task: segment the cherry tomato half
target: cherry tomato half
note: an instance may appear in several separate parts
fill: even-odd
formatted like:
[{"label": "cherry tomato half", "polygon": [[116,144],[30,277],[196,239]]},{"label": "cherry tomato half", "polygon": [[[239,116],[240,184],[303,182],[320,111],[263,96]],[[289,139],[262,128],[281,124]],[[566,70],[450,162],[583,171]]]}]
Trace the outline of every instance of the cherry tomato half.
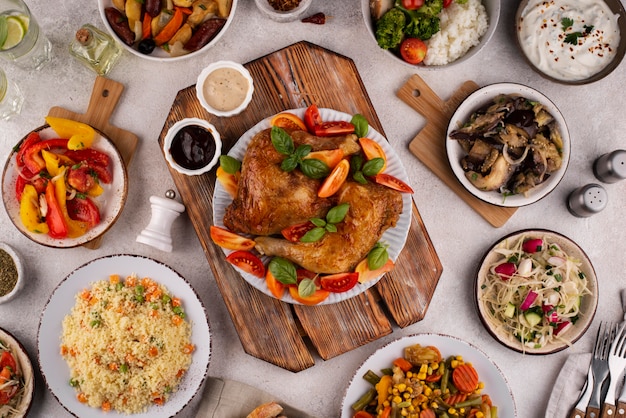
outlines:
[{"label": "cherry tomato half", "polygon": [[341,149],[335,149],[331,150],[314,151],[308,154],[304,159],[316,159],[324,162],[331,170],[343,159],[344,155],[344,151]]},{"label": "cherry tomato half", "polygon": [[17,365],[15,359],[12,354],[8,351],[3,351],[1,356],[0,357],[0,370],[5,369],[3,368],[8,366],[8,367],[15,371],[17,370]]},{"label": "cherry tomato half", "polygon": [[349,134],[354,133],[355,127],[352,123],[345,121],[329,121],[327,122],[323,122],[313,127],[313,131],[312,133],[316,136],[325,137],[345,135]]},{"label": "cherry tomato half", "polygon": [[260,278],[265,278],[265,267],[262,261],[254,254],[248,251],[238,250],[228,255],[226,258],[227,261],[240,269],[248,273]]},{"label": "cherry tomato half", "polygon": [[290,226],[281,230],[281,233],[286,240],[293,242],[299,242],[302,237],[309,231],[315,227],[313,223],[309,221],[306,222]]},{"label": "cherry tomato half", "polygon": [[348,273],[340,273],[321,277],[320,282],[322,289],[337,293],[344,292],[349,290],[353,288],[358,282],[359,274],[355,272]]},{"label": "cherry tomato half", "polygon": [[414,193],[411,187],[405,183],[401,180],[395,177],[388,174],[382,173],[378,173],[374,178],[375,182],[398,191],[405,193]]},{"label": "cherry tomato half", "polygon": [[234,250],[250,250],[255,247],[255,242],[252,240],[234,233],[226,229],[213,225],[210,228],[210,236],[214,243],[223,248]]},{"label": "cherry tomato half", "polygon": [[318,192],[318,196],[323,198],[331,196],[338,191],[345,181],[348,175],[350,167],[349,160],[343,159],[333,170],[329,176],[325,180],[320,188]]},{"label": "cherry tomato half", "polygon": [[407,62],[411,64],[418,64],[422,62],[427,52],[427,46],[421,39],[415,38],[407,38],[400,44],[400,53],[403,59]]},{"label": "cherry tomato half", "polygon": [[318,125],[319,125],[323,122],[318,108],[316,104],[311,104],[306,110],[304,116],[304,122],[309,132],[313,134],[313,128]]},{"label": "cherry tomato half", "polygon": [[307,131],[307,127],[304,122],[297,115],[287,112],[277,114],[271,120],[269,125],[279,127],[288,131],[293,131],[298,130]]},{"label": "cherry tomato half", "polygon": [[453,0],[444,0],[443,3],[443,7],[446,8],[452,4]]},{"label": "cherry tomato half", "polygon": [[381,146],[375,141],[369,138],[363,137],[364,138],[359,138],[359,142],[368,161],[377,158],[381,158],[384,160],[384,164],[380,172],[383,173],[386,167],[387,158],[385,153]]},{"label": "cherry tomato half", "polygon": [[423,6],[424,2],[424,0],[402,0],[402,7],[408,10],[416,10]]}]

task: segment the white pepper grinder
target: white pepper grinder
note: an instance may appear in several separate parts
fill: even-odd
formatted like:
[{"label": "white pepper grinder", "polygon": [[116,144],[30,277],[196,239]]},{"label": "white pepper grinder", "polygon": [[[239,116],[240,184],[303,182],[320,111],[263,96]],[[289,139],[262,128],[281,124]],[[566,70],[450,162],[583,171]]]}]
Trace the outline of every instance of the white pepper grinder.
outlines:
[{"label": "white pepper grinder", "polygon": [[185,206],[174,199],[176,193],[172,190],[168,190],[165,194],[166,198],[155,196],[150,197],[152,216],[149,224],[137,237],[135,241],[152,246],[163,251],[170,252],[173,250],[171,234],[171,227],[174,221],[179,215],[185,211]]}]

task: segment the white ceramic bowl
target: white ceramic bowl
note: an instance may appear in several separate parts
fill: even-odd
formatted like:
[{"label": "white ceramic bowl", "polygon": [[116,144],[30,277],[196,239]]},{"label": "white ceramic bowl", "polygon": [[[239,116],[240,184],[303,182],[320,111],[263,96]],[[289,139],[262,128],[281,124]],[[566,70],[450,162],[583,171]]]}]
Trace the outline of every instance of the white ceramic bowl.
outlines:
[{"label": "white ceramic bowl", "polygon": [[307,11],[313,0],[301,0],[298,6],[291,10],[287,11],[275,10],[268,0],[255,0],[256,5],[258,8],[264,15],[273,20],[280,23],[295,21],[304,18]]},{"label": "white ceramic bowl", "polygon": [[9,418],[19,418],[28,416],[31,406],[33,402],[35,386],[35,379],[32,364],[28,354],[25,348],[17,338],[9,332],[0,327],[0,339],[9,349],[18,363],[18,366],[24,378],[25,386],[24,385],[25,390],[21,401],[16,408],[19,412],[9,416]]},{"label": "white ceramic bowl", "polygon": [[[450,166],[457,178],[466,189],[477,198],[494,205],[505,207],[519,207],[531,204],[546,196],[556,187],[563,177],[569,162],[570,152],[570,137],[564,117],[554,103],[540,92],[524,85],[512,83],[496,83],[479,89],[466,98],[457,109],[450,120],[446,138],[446,150]],[[483,191],[474,186],[467,178],[460,162],[466,154],[459,142],[450,138],[450,133],[462,126],[470,119],[471,114],[490,102],[500,94],[519,96],[542,103],[555,119],[558,124],[563,141],[562,158],[562,164],[559,170],[552,174],[547,180],[531,189],[527,196],[520,194],[505,196],[498,191]]]},{"label": "white ceramic bowl", "polygon": [[[582,337],[589,327],[594,317],[598,302],[598,281],[592,263],[583,250],[573,241],[567,237],[556,232],[540,229],[528,229],[515,232],[500,239],[487,251],[478,268],[474,291],[477,308],[481,321],[489,333],[499,342],[512,350],[529,354],[541,355],[554,353],[565,349]],[[505,247],[509,248],[515,243],[529,239],[542,239],[544,243],[558,245],[570,259],[575,259],[581,264],[577,267],[586,277],[590,293],[583,296],[580,304],[578,320],[558,334],[557,338],[540,348],[524,346],[504,327],[503,323],[492,316],[493,306],[482,297],[484,291],[483,287],[488,282],[486,278],[491,266],[507,260],[506,256],[499,250]]]},{"label": "white ceramic bowl", "polygon": [[[501,4],[500,0],[481,0],[485,7],[488,17],[488,27],[485,33],[481,38],[478,44],[470,48],[466,54],[452,62],[444,65],[433,65],[429,66],[421,64],[416,65],[408,63],[401,58],[399,54],[388,50],[380,49],[393,60],[413,68],[417,68],[427,70],[433,70],[449,68],[456,65],[463,63],[475,56],[478,52],[484,48],[491,38],[495,31],[499,20]],[[376,45],[378,45],[375,34],[376,30],[376,26],[372,14],[370,6],[372,2],[371,0],[361,0],[361,7],[365,23],[371,38]]]},{"label": "white ceramic bowl", "polygon": [[[214,126],[205,120],[197,118],[186,118],[177,122],[170,127],[163,142],[163,149],[164,155],[169,165],[181,174],[190,175],[201,175],[211,170],[216,164],[221,153],[222,144],[220,134]],[[186,168],[177,163],[170,152],[171,145],[177,133],[185,126],[199,126],[209,131],[215,144],[215,151],[210,162],[201,168],[195,170]]]},{"label": "white ceramic bowl", "polygon": [[545,78],[558,83],[569,85],[579,85],[591,83],[599,80],[605,77],[615,70],[620,64],[626,52],[626,13],[620,0],[603,0],[613,13],[619,15],[617,22],[620,33],[620,40],[614,57],[610,63],[599,72],[587,78],[579,80],[564,80],[548,74],[539,68],[538,64],[533,57],[526,53],[522,45],[529,44],[521,39],[521,31],[520,29],[521,23],[520,19],[531,0],[522,0],[519,4],[515,17],[516,36],[517,46],[532,69]]},{"label": "white ceramic bowl", "polygon": [[[228,117],[236,115],[240,113],[248,106],[251,101],[254,90],[254,83],[249,71],[242,65],[238,63],[230,61],[218,61],[206,66],[197,78],[196,89],[196,95],[201,104],[204,109],[215,116],[224,117]],[[237,72],[244,77],[248,84],[248,89],[242,102],[236,107],[232,109],[218,109],[209,104],[209,99],[206,94],[204,87],[208,77],[215,71],[220,69],[229,69]]]},{"label": "white ceramic bowl", "polygon": [[198,56],[204,53],[219,41],[233,21],[237,5],[239,0],[232,0],[230,12],[224,25],[220,30],[205,46],[198,50],[184,55],[173,56],[161,48],[155,47],[154,51],[148,55],[142,53],[137,50],[138,41],[132,47],[122,41],[112,28],[107,19],[105,13],[105,8],[114,6],[112,0],[98,0],[98,9],[104,25],[112,37],[118,41],[122,46],[126,50],[132,54],[145,59],[158,62],[174,62]]},{"label": "white ceramic bowl", "polygon": [[24,273],[24,266],[19,255],[12,247],[5,243],[0,242],[0,250],[4,250],[12,259],[15,265],[17,272],[17,281],[15,285],[11,291],[3,296],[0,296],[0,304],[7,302],[13,299],[20,291],[23,288],[25,280]]}]

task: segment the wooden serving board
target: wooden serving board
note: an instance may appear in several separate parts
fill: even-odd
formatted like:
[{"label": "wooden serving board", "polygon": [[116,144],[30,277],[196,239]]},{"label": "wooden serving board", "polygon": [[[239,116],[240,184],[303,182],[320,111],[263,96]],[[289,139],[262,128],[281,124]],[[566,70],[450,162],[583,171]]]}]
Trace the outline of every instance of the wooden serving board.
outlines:
[{"label": "wooden serving board", "polygon": [[[307,344],[307,338],[322,359],[329,359],[392,333],[391,319],[402,328],[423,319],[442,271],[442,266],[414,203],[411,225],[406,245],[396,262],[396,268],[367,292],[337,304],[314,306],[291,305],[266,295],[248,284],[225,259],[222,250],[211,241],[209,228],[212,224],[212,202],[215,183],[215,170],[201,176],[185,176],[169,169],[196,231],[245,351],[249,354],[296,373],[314,365],[314,358]],[[194,85],[182,90],[177,94],[159,137],[161,146],[169,128],[182,118],[197,117],[210,121],[220,133],[223,143],[222,153],[227,153],[240,136],[262,119],[288,109],[302,108],[314,103],[323,108],[330,108],[350,114],[361,113],[377,131],[384,132],[353,61],[343,56],[306,42],[300,42],[246,64],[253,78],[255,89],[252,101],[245,111],[235,117],[221,118],[206,113],[196,98]]]},{"label": "wooden serving board", "polygon": [[464,201],[494,227],[502,227],[515,212],[518,208],[499,207],[480,200],[467,191],[458,180],[449,165],[445,145],[449,121],[457,108],[465,98],[478,89],[478,85],[472,81],[465,81],[448,101],[442,101],[418,75],[414,75],[397,91],[397,96],[407,104],[427,119],[426,125],[409,144],[410,151],[420,160]]},{"label": "wooden serving board", "polygon": [[[125,87],[120,83],[101,76],[97,76],[91,95],[87,110],[84,114],[78,113],[59,107],[52,107],[48,113],[48,116],[59,117],[85,123],[100,131],[114,143],[121,155],[126,166],[130,164],[138,143],[138,137],[133,133],[110,124],[109,120],[119,100]],[[101,236],[83,245],[85,247],[93,249],[98,248],[104,235]]]}]

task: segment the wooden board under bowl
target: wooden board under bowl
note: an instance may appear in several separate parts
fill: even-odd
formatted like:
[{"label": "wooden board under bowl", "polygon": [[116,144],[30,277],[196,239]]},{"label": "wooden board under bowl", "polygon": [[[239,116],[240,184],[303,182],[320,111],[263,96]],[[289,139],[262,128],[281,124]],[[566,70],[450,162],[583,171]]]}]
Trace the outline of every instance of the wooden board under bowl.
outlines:
[{"label": "wooden board under bowl", "polygon": [[[215,170],[200,176],[184,176],[170,168],[170,172],[189,215],[245,351],[249,354],[288,370],[298,372],[314,365],[314,358],[307,345],[307,338],[322,359],[329,359],[392,333],[391,319],[402,328],[421,320],[425,314],[442,271],[442,266],[414,202],[411,225],[405,247],[396,261],[396,267],[369,290],[355,297],[336,304],[317,306],[290,305],[266,295],[246,282],[226,260],[221,249],[212,242],[209,229],[212,224],[212,202],[216,178]],[[262,119],[288,109],[302,108],[314,103],[323,108],[330,108],[350,114],[361,113],[372,127],[385,135],[353,60],[307,42],[300,42],[243,65],[251,72],[255,88],[252,101],[245,111],[235,117],[221,118],[208,114],[197,100],[194,85],[182,90],[177,94],[159,137],[161,148],[168,129],[179,120],[190,117],[206,119],[214,125],[221,134],[224,154],[236,143],[240,136]]]}]

